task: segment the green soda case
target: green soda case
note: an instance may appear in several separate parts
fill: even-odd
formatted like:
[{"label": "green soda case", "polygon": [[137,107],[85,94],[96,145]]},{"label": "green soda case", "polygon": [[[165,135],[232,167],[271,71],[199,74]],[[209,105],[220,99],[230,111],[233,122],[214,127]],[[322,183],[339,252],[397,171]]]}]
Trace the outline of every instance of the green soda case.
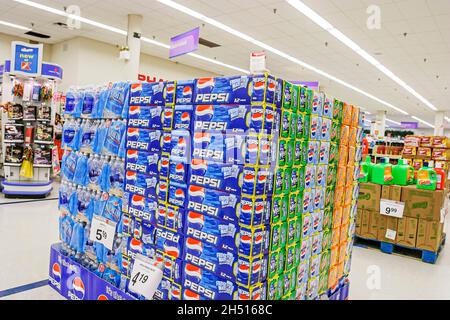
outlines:
[{"label": "green soda case", "polygon": [[302,164],[303,158],[303,153],[304,153],[302,149],[303,147],[303,140],[299,140],[297,139],[295,140],[294,149],[294,165],[297,166]]},{"label": "green soda case", "polygon": [[296,135],[295,134],[296,139],[304,139],[308,137],[306,134],[307,130],[308,127],[309,129],[309,116],[302,112],[298,112],[296,116],[297,118],[296,117],[297,122],[295,131]]},{"label": "green soda case", "polygon": [[294,162],[294,154],[295,140],[293,139],[288,139],[286,143],[286,157],[285,166],[288,167],[292,167]]},{"label": "green soda case", "polygon": [[292,217],[294,218],[289,218],[287,222],[288,223],[288,227],[287,242],[288,247],[294,245],[294,247],[296,242],[297,226],[298,222],[297,221],[297,217]]},{"label": "green soda case", "polygon": [[326,186],[325,192],[324,207],[325,209],[329,209],[333,207],[334,199],[334,195],[335,191],[334,186],[328,186],[327,188]]},{"label": "green soda case", "polygon": [[284,288],[283,292],[284,296],[290,297],[292,291],[295,290],[296,284],[296,272],[295,268],[291,268],[284,273]]},{"label": "green soda case", "polygon": [[272,202],[271,215],[271,219],[270,223],[272,224],[276,224],[281,221],[281,212],[283,196],[274,196]]},{"label": "green soda case", "polygon": [[291,122],[290,127],[291,125],[290,132],[290,138],[295,139],[296,137],[297,131],[297,127],[298,115],[296,113],[292,112],[291,117]]},{"label": "green soda case", "polygon": [[286,165],[287,151],[287,146],[288,140],[284,138],[280,138],[278,144],[278,151],[277,155],[278,159],[278,165],[279,167],[283,167]]},{"label": "green soda case", "polygon": [[302,214],[303,208],[303,200],[304,190],[302,190],[298,192],[297,197],[297,206],[296,211],[298,219],[299,217],[300,219]]},{"label": "green soda case", "polygon": [[278,266],[280,250],[278,249],[279,250],[272,251],[269,253],[268,260],[268,269],[267,274],[268,272],[268,278],[270,279],[277,276],[278,274]]},{"label": "green soda case", "polygon": [[307,89],[306,92],[306,98],[305,111],[308,115],[312,114],[313,105],[314,95],[314,90],[310,89]]},{"label": "green soda case", "polygon": [[296,298],[297,294],[296,296],[296,292],[295,290],[291,292],[289,296],[289,301],[294,301],[298,300]]},{"label": "green soda case", "polygon": [[328,272],[324,272],[319,275],[319,286],[318,291],[319,295],[321,295],[327,292],[328,288]]},{"label": "green soda case", "polygon": [[[294,264],[296,268],[298,267],[300,263],[301,247],[301,241],[299,237],[297,241],[295,244],[295,257]],[[301,218],[298,218],[297,221],[297,229],[299,229],[301,230]],[[297,232],[297,236],[302,234],[300,233],[302,232],[298,233]],[[300,224],[300,228],[299,227]]]},{"label": "green soda case", "polygon": [[289,214],[289,195],[283,195],[281,203],[280,221],[283,223],[287,221]]},{"label": "green soda case", "polygon": [[322,232],[323,235],[322,240],[322,252],[329,251],[331,247],[332,237],[332,229],[324,229]]},{"label": "green soda case", "polygon": [[299,101],[299,105],[298,112],[306,112],[307,96],[307,88],[303,86],[301,86],[300,89]]},{"label": "green soda case", "polygon": [[279,278],[280,277],[276,276],[272,278],[269,278],[267,281],[267,300],[278,300],[279,298],[279,287],[278,289],[279,283]]},{"label": "green soda case", "polygon": [[286,168],[285,171],[283,183],[283,193],[287,195],[291,192],[291,182],[292,168]]},{"label": "green soda case", "polygon": [[329,161],[328,164],[331,165],[337,165],[338,161],[339,151],[339,144],[334,142],[335,143],[330,143]]},{"label": "green soda case", "polygon": [[292,126],[291,128],[292,118],[292,112],[289,110],[283,109],[281,113],[281,127],[280,136],[283,138],[290,138],[291,136],[291,132]]},{"label": "green soda case", "polygon": [[328,208],[325,208],[323,212],[323,223],[322,228],[325,229],[332,229],[333,209],[332,206]]},{"label": "green soda case", "polygon": [[278,224],[273,224],[271,227],[271,233],[269,249],[271,251],[275,251],[279,249],[280,247],[280,243],[281,229],[282,223],[276,223]]},{"label": "green soda case", "polygon": [[285,109],[289,110],[291,109],[292,93],[292,85],[291,83],[287,81],[283,81],[283,91],[282,108]]},{"label": "green soda case", "polygon": [[[299,167],[295,166],[293,166],[292,169],[291,189],[291,194],[297,192],[299,189],[300,184]],[[303,178],[302,176],[301,178]]]},{"label": "green soda case", "polygon": [[320,267],[319,271],[321,274],[324,273],[328,273],[330,265],[330,250],[324,250],[326,251],[322,251],[320,263]]},{"label": "green soda case", "polygon": [[300,98],[300,88],[302,88],[298,85],[294,84],[292,86],[291,104],[291,108],[292,112],[296,113],[297,112],[299,108]]},{"label": "green soda case", "polygon": [[285,248],[287,243],[288,229],[288,225],[287,221],[282,223],[280,231],[280,246],[278,246],[282,249]]},{"label": "green soda case", "polygon": [[285,169],[281,167],[278,167],[275,172],[274,185],[274,194],[277,195],[282,195],[283,193],[283,188],[285,177]]},{"label": "green soda case", "polygon": [[288,195],[289,199],[288,219],[291,219],[296,217],[297,215],[297,203],[298,193],[296,192],[292,192]]},{"label": "green soda case", "polygon": [[296,244],[294,243],[287,246],[285,254],[285,271],[290,270],[295,267],[295,255],[296,249],[295,251]]},{"label": "green soda case", "polygon": [[334,165],[328,165],[328,167],[326,179],[326,186],[329,187],[334,187],[336,184],[337,166],[337,164],[332,164]]},{"label": "green soda case", "polygon": [[277,274],[279,275],[283,274],[283,273],[285,269],[285,258],[286,250],[283,248],[281,248],[279,252],[277,266]]},{"label": "green soda case", "polygon": [[344,103],[338,100],[339,99],[334,99],[333,104],[333,120],[335,120],[339,122],[340,124],[342,121],[342,116]]},{"label": "green soda case", "polygon": [[341,127],[341,123],[335,120],[333,120],[332,123],[330,137],[330,141],[333,142],[339,143],[340,139]]}]

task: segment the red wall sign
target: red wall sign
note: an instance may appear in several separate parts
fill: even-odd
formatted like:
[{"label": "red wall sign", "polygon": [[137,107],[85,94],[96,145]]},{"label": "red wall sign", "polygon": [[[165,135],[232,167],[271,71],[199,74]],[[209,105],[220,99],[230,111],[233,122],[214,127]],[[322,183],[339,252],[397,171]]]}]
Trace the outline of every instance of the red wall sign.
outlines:
[{"label": "red wall sign", "polygon": [[156,77],[152,76],[143,74],[138,74],[138,81],[145,82],[151,82],[149,83],[156,82],[161,82],[165,81],[163,79],[159,79],[159,81]]}]

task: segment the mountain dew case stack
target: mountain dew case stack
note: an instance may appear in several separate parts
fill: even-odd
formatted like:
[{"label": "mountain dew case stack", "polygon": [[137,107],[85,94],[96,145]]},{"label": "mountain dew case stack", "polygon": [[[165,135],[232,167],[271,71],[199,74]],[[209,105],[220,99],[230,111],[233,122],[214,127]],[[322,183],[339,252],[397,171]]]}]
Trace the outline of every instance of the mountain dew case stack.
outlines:
[{"label": "mountain dew case stack", "polygon": [[328,287],[332,290],[338,286],[340,281],[348,276],[350,269],[351,256],[353,243],[353,237],[355,229],[357,205],[356,201],[359,190],[358,178],[360,173],[359,165],[362,157],[363,116],[359,108],[334,99],[333,131],[336,141],[339,141],[339,147],[337,151],[336,168],[336,184],[334,192],[334,198],[332,214],[332,222],[330,256],[330,267],[329,272]]}]

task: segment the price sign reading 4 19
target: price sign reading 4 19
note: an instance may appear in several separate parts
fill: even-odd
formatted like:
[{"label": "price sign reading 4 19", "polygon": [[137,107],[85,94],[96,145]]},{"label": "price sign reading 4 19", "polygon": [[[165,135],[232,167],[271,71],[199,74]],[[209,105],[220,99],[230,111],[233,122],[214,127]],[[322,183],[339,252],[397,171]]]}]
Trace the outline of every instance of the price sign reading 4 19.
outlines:
[{"label": "price sign reading 4 19", "polygon": [[403,214],[405,205],[403,202],[393,201],[389,200],[381,199],[380,206],[380,214],[387,216],[399,218],[403,218]]},{"label": "price sign reading 4 19", "polygon": [[149,300],[153,299],[153,297],[161,282],[163,274],[162,270],[159,266],[159,264],[145,256],[137,254],[134,261],[129,284],[128,288],[130,291],[142,296]]},{"label": "price sign reading 4 19", "polygon": [[91,227],[90,236],[90,241],[97,242],[103,244],[107,249],[112,250],[116,231],[116,223],[99,216],[94,216]]}]

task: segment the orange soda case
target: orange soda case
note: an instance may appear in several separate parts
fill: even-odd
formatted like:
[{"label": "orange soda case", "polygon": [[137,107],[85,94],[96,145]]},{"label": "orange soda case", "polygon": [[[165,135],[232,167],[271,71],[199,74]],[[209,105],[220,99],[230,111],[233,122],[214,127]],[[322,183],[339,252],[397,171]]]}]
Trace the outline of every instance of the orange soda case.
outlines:
[{"label": "orange soda case", "polygon": [[337,245],[333,245],[330,250],[330,265],[333,266],[337,265],[338,264],[339,256],[339,246]]},{"label": "orange soda case", "polygon": [[343,225],[341,225],[340,230],[340,237],[339,241],[340,245],[348,243],[347,242],[348,235],[348,231],[349,225],[347,224]]},{"label": "orange soda case", "polygon": [[350,130],[350,126],[346,125],[342,125],[341,129],[340,140],[340,144],[343,145],[348,146],[349,142]]},{"label": "orange soda case", "polygon": [[353,165],[355,163],[356,153],[356,146],[349,146],[348,149],[348,162],[347,160],[348,165]]},{"label": "orange soda case", "polygon": [[345,261],[346,254],[347,252],[346,247],[347,249],[347,242],[346,242],[339,244],[339,251],[338,260],[338,264],[339,264]]},{"label": "orange soda case", "polygon": [[341,206],[336,206],[333,210],[332,224],[333,228],[337,228],[341,226],[342,222],[343,211],[343,207]]},{"label": "orange soda case", "polygon": [[347,171],[347,167],[345,166],[338,166],[336,178],[336,185],[337,187],[341,187],[345,186],[345,182]]},{"label": "orange soda case", "polygon": [[351,123],[350,125],[354,127],[358,127],[359,126],[360,118],[360,108],[356,106],[353,106],[352,111],[352,116]]},{"label": "orange soda case", "polygon": [[349,165],[348,167],[347,165],[346,171],[345,182],[345,186],[348,187],[353,186],[354,179],[354,175],[355,169],[354,165]]},{"label": "orange soda case", "polygon": [[351,125],[352,122],[353,106],[349,104],[345,103],[344,102],[342,118],[342,123],[345,125]]},{"label": "orange soda case", "polygon": [[332,265],[329,270],[328,287],[329,289],[333,289],[337,287],[338,283],[338,266],[336,265]]},{"label": "orange soda case", "polygon": [[339,148],[338,165],[341,166],[346,166],[348,162],[348,146],[341,145]]},{"label": "orange soda case", "polygon": [[338,280],[342,278],[344,276],[345,262],[346,261],[342,261],[341,264],[340,262],[337,268],[337,278]]},{"label": "orange soda case", "polygon": [[350,210],[351,206],[345,206],[342,211],[343,211],[341,223],[341,226],[348,224],[349,224],[350,220]]},{"label": "orange soda case", "polygon": [[353,198],[353,185],[349,186],[345,186],[344,191],[345,192],[344,195],[345,195],[343,203],[344,206],[350,206],[352,204]]},{"label": "orange soda case", "polygon": [[348,145],[351,146],[356,146],[357,143],[358,129],[357,127],[350,127],[349,132]]},{"label": "orange soda case", "polygon": [[344,188],[343,186],[339,186],[335,188],[334,206],[337,207],[335,206],[339,207],[343,204],[344,198],[345,193]]},{"label": "orange soda case", "polygon": [[331,237],[331,246],[337,246],[339,245],[340,237],[340,227],[338,226],[339,227],[335,227],[330,231],[332,232]]}]

